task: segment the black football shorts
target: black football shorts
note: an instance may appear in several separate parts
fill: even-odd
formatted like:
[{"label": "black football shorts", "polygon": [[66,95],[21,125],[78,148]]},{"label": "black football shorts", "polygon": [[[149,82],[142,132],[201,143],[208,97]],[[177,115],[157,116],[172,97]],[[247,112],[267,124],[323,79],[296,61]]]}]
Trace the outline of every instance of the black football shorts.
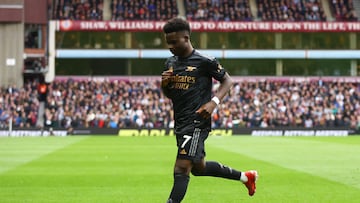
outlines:
[{"label": "black football shorts", "polygon": [[202,160],[205,156],[206,155],[205,150],[205,141],[209,135],[209,131],[204,129],[196,128],[195,127],[194,132],[187,134],[177,134],[176,136],[178,149],[177,158],[184,159],[192,160],[195,164],[196,163]]}]

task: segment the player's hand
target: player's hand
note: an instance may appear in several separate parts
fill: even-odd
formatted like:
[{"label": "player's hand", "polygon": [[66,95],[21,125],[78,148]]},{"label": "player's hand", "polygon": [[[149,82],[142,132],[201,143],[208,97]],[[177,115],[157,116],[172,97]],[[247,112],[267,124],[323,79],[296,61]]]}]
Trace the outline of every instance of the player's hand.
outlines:
[{"label": "player's hand", "polygon": [[210,118],[212,113],[216,107],[216,106],[215,102],[211,101],[208,102],[200,107],[196,112],[198,115],[205,119],[206,119]]},{"label": "player's hand", "polygon": [[164,87],[167,86],[171,80],[171,76],[173,75],[173,71],[171,70],[165,70],[167,71],[163,71],[161,76],[162,76],[161,84],[163,88]]}]

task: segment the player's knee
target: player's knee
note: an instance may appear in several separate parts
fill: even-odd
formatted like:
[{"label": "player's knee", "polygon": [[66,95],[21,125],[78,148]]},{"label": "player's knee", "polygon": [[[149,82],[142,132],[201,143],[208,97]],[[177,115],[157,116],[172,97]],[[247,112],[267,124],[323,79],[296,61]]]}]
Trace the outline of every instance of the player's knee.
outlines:
[{"label": "player's knee", "polygon": [[204,173],[204,169],[199,169],[193,168],[191,172],[193,174],[191,175],[198,176],[202,176]]},{"label": "player's knee", "polygon": [[201,176],[201,175],[203,172],[195,170],[193,170],[191,171],[192,175],[197,176]]},{"label": "player's knee", "polygon": [[203,176],[205,172],[206,168],[206,166],[204,162],[199,162],[199,163],[194,165],[191,171],[191,173],[195,176]]},{"label": "player's knee", "polygon": [[174,174],[185,174],[189,175],[189,171],[190,171],[189,167],[187,167],[175,166],[174,170]]},{"label": "player's knee", "polygon": [[192,167],[192,163],[190,161],[186,160],[177,160],[175,165],[174,172],[175,173],[180,174],[184,174],[189,175]]}]

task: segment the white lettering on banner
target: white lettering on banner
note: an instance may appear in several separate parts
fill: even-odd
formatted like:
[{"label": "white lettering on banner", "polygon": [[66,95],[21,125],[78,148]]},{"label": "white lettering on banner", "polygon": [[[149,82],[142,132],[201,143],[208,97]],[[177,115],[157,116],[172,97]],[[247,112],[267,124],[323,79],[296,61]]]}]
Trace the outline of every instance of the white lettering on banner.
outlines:
[{"label": "white lettering on banner", "polygon": [[281,130],[255,130],[253,131],[252,132],[252,136],[281,136],[283,135],[283,131]]},{"label": "white lettering on banner", "polygon": [[319,30],[320,32],[321,28],[321,24],[316,22],[310,22],[312,23],[306,22],[303,23],[303,28],[301,28],[305,31],[312,30],[317,30],[315,31]]},{"label": "white lettering on banner", "polygon": [[295,136],[348,136],[349,134],[350,133],[346,130],[253,130],[251,135],[254,136],[290,136],[288,137]]},{"label": "white lettering on banner", "polygon": [[277,30],[301,30],[302,28],[301,24],[299,23],[279,23],[275,22],[273,23],[272,24],[272,29]]},{"label": "white lettering on banner", "polygon": [[347,29],[351,31],[356,30],[360,30],[360,24],[358,23],[348,23],[347,25]]},{"label": "white lettering on banner", "polygon": [[315,135],[315,131],[311,131],[310,129],[310,131],[300,130],[287,130],[284,132],[284,136],[313,136]]},{"label": "white lettering on banner", "polygon": [[86,22],[81,21],[80,23],[80,27],[81,29],[90,30],[106,30],[107,28],[107,23],[103,21],[84,21]]},{"label": "white lettering on banner", "polygon": [[216,24],[212,22],[203,22],[204,29],[207,30],[212,30],[216,28]]},{"label": "white lettering on banner", "polygon": [[195,30],[199,30],[203,29],[203,28],[202,24],[204,23],[198,22],[192,22],[190,23],[191,29]]},{"label": "white lettering on banner", "polygon": [[158,30],[162,30],[162,29],[165,24],[165,22],[155,22],[155,29]]},{"label": "white lettering on banner", "polygon": [[318,132],[317,130],[315,136],[348,136],[348,131],[346,130],[319,130]]},{"label": "white lettering on banner", "polygon": [[322,24],[323,26],[323,30],[346,30],[346,29],[343,23],[335,23],[330,22]]},{"label": "white lettering on banner", "polygon": [[151,22],[145,21],[121,21],[119,22],[109,22],[109,28],[112,29],[117,29],[134,30],[153,30],[155,26],[155,24]]},{"label": "white lettering on banner", "polygon": [[[28,136],[32,137],[43,136],[51,136],[51,134],[49,131],[33,130],[15,130],[11,131],[11,136],[10,133],[8,130],[0,130],[0,137],[23,137]],[[52,132],[54,136],[67,136],[67,131],[57,130],[55,130]]]},{"label": "white lettering on banner", "polygon": [[[281,32],[293,32],[302,31],[307,32],[312,31],[329,32],[327,31],[340,32],[354,32],[360,31],[360,22],[230,22],[222,21],[218,22],[204,21],[191,21],[190,25],[193,31],[226,31],[230,32],[235,31]],[[68,20],[64,21],[59,21],[59,28],[61,31],[102,30],[127,31],[156,31],[161,32],[163,27],[166,22],[164,21],[73,21]]]}]

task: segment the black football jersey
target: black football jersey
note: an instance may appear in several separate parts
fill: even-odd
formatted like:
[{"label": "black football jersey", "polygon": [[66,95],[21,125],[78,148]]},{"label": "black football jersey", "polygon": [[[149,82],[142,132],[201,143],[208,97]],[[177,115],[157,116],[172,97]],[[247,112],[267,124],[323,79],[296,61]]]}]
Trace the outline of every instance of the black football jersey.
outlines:
[{"label": "black football jersey", "polygon": [[180,134],[193,132],[194,127],[211,130],[211,118],[205,119],[195,113],[202,105],[210,101],[212,96],[212,85],[213,79],[221,81],[225,74],[225,71],[216,59],[202,54],[195,50],[194,50],[189,57],[183,58],[176,56],[171,57],[166,61],[164,70],[173,70],[173,75],[170,82],[167,87],[169,98],[172,100],[174,112],[175,128],[175,134]]}]

